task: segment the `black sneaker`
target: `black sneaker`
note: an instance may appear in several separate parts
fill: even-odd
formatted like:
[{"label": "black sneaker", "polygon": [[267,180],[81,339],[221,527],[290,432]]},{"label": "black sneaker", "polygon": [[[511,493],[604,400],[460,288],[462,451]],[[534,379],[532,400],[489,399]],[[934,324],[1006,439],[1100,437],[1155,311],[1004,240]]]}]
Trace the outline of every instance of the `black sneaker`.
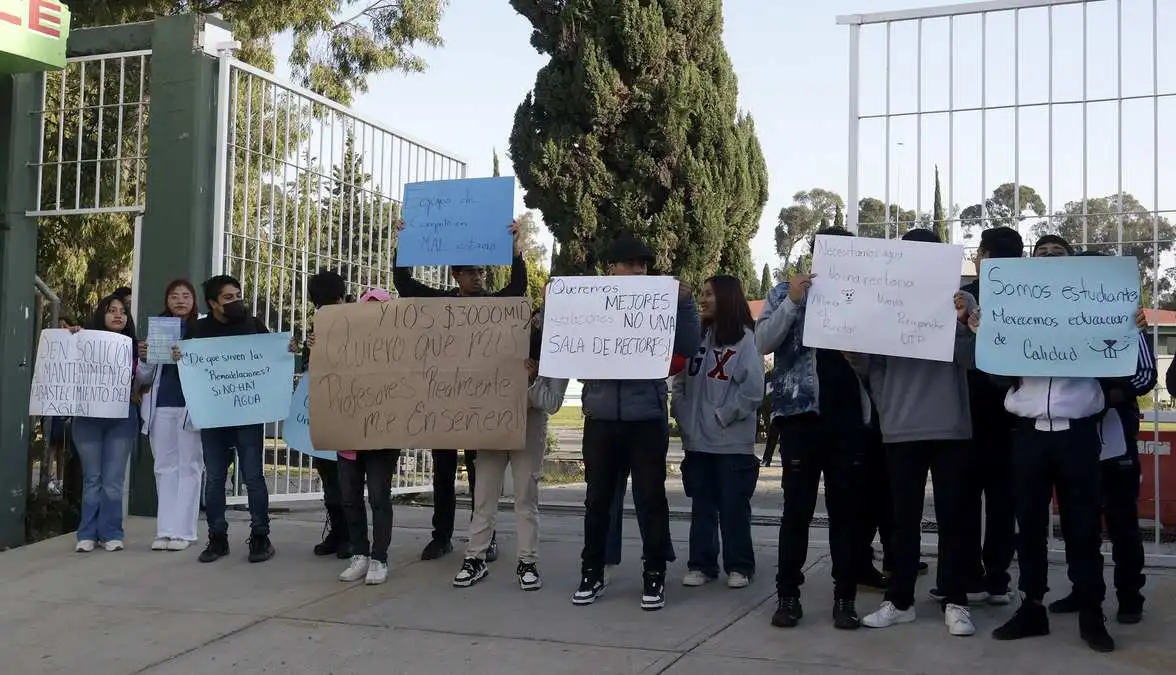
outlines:
[{"label": "black sneaker", "polygon": [[1079,615],[1079,621],[1080,635],[1090,648],[1094,651],[1102,653],[1114,652],[1115,644],[1105,627],[1105,617],[1101,609],[1092,609],[1090,610],[1080,610]]},{"label": "black sneaker", "polygon": [[833,611],[834,627],[841,630],[855,630],[859,628],[861,624],[859,615],[856,611],[855,602],[851,599],[840,598],[835,600]]},{"label": "black sneaker", "polygon": [[1130,595],[1120,595],[1119,598],[1116,619],[1120,624],[1131,625],[1140,623],[1143,617],[1144,599],[1142,595],[1137,593]]},{"label": "black sneaker", "polygon": [[783,628],[791,628],[796,627],[803,616],[803,609],[799,597],[779,597],[777,608],[771,619],[771,625]]},{"label": "black sneaker", "polygon": [[888,588],[889,578],[884,574],[871,565],[862,573],[858,585],[860,589],[870,591],[883,592]]},{"label": "black sneaker", "polygon": [[1045,607],[1037,602],[1023,601],[1011,619],[993,631],[992,635],[994,639],[1007,641],[1048,635],[1050,631],[1048,615]]},{"label": "black sneaker", "polygon": [[590,570],[585,570],[582,574],[582,578],[578,588],[572,596],[572,601],[574,605],[589,605],[595,602],[604,592],[605,584],[601,573]]},{"label": "black sneaker", "polygon": [[204,563],[209,563],[214,562],[223,557],[228,555],[230,551],[227,535],[209,535],[209,539],[205,549],[201,553],[198,558],[199,562]]},{"label": "black sneaker", "polygon": [[530,591],[539,590],[542,586],[541,578],[534,562],[519,562],[516,571],[516,578],[520,588],[524,591]]},{"label": "black sneaker", "polygon": [[464,588],[469,587],[483,580],[488,574],[488,570],[485,561],[475,558],[466,558],[463,562],[461,568],[453,580],[454,587]]},{"label": "black sneaker", "polygon": [[248,539],[247,544],[249,550],[248,561],[251,563],[258,563],[267,561],[275,555],[275,549],[270,540],[268,535],[264,535],[254,534]]},{"label": "black sneaker", "polygon": [[496,537],[496,532],[492,534],[492,538],[485,554],[485,561],[491,563],[496,561],[499,557],[499,549]]},{"label": "black sneaker", "polygon": [[1055,614],[1069,614],[1078,612],[1081,604],[1077,596],[1072,592],[1063,598],[1053,602],[1048,605],[1048,612]]},{"label": "black sneaker", "polygon": [[665,606],[665,572],[661,571],[654,571],[646,570],[643,574],[643,590],[641,600],[641,609],[648,611],[653,611],[661,609]]},{"label": "black sneaker", "polygon": [[453,548],[450,540],[441,540],[433,539],[426,545],[421,554],[421,560],[426,561],[438,559],[452,552]]}]

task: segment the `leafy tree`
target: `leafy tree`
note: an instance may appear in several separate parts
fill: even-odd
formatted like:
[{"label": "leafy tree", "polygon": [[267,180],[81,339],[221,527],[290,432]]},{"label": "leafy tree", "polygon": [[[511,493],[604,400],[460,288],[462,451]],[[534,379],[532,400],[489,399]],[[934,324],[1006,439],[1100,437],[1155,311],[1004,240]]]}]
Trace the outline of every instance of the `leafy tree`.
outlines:
[{"label": "leafy tree", "polygon": [[766,299],[770,293],[773,286],[773,279],[771,273],[770,267],[766,262],[763,267],[758,292],[758,299]]},{"label": "leafy tree", "polygon": [[1045,216],[1047,209],[1044,201],[1034,188],[1024,185],[1018,187],[1012,183],[1005,183],[996,188],[990,198],[986,199],[983,205],[977,204],[964,208],[960,214],[963,227],[970,237],[972,231],[978,228],[985,229],[1000,226],[1005,226],[1017,229],[1024,218],[1034,216]]},{"label": "leafy tree", "polygon": [[895,204],[889,205],[889,214],[883,201],[872,197],[866,197],[859,201],[858,235],[863,237],[880,238],[897,235],[915,226],[918,220],[917,215],[914,210],[906,210]]},{"label": "leafy tree", "polygon": [[530,208],[541,210],[560,247],[553,263],[556,274],[600,272],[600,256],[617,235],[630,234],[647,241],[654,250],[658,268],[677,273],[693,287],[717,269],[750,281],[754,274],[748,245],[766,200],[766,169],[751,118],[737,114],[737,83],[722,40],[722,4],[720,0],[511,0],[511,5],[534,26],[531,44],[551,60],[537,73],[535,86],[518,108],[510,140],[510,155]]},{"label": "leafy tree", "polygon": [[844,206],[844,200],[836,193],[819,188],[814,188],[810,190],[797,192],[793,196],[793,204],[780,210],[775,232],[777,252],[782,260],[782,272],[785,277],[790,276],[792,269],[799,270],[809,269],[807,255],[800,260],[794,269],[791,265],[796,246],[809,240],[814,233],[819,229],[831,226],[835,223]]}]

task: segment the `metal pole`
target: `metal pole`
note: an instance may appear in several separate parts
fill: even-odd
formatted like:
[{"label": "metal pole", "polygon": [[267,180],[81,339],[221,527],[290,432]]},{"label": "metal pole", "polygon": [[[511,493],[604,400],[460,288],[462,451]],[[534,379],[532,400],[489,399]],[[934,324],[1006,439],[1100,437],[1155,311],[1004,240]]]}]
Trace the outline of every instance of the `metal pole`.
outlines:
[{"label": "metal pole", "polygon": [[232,55],[233,47],[231,46],[218,50],[218,87],[213,190],[212,237],[211,248],[212,255],[211,268],[214,274],[224,274],[224,256],[225,222],[227,208],[226,199],[229,152],[229,134]]}]

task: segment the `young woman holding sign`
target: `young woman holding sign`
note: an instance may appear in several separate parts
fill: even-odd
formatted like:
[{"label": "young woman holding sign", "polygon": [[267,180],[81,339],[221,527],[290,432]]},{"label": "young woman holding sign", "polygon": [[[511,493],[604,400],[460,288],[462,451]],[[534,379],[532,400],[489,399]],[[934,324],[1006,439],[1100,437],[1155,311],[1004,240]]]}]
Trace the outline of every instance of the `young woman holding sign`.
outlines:
[{"label": "young woman holding sign", "polygon": [[[100,541],[108,552],[124,549],[123,508],[122,497],[128,461],[136,439],[139,407],[132,401],[128,405],[125,416],[120,418],[100,418],[75,416],[73,420],[73,440],[81,461],[83,476],[83,493],[81,521],[77,531],[76,552],[91,552]],[[135,329],[127,306],[115,296],[108,296],[98,304],[86,330],[107,331],[124,335],[135,341]],[[129,388],[133,383],[136,360],[128,344],[124,371],[115,363],[105,363],[117,381],[103,382],[112,388],[125,386]]]},{"label": "young woman holding sign", "polygon": [[[177,365],[173,363],[161,364],[147,364],[148,346],[145,340],[139,346],[138,355],[140,362],[135,386],[147,387],[142,400],[142,433],[148,436],[153,454],[158,497],[157,534],[151,548],[156,551],[179,551],[187,549],[196,540],[201,484],[204,469],[201,435],[190,423]],[[181,340],[193,336],[198,317],[195,288],[188,280],[178,279],[170,283],[165,290],[165,307],[160,316],[181,318]]]}]

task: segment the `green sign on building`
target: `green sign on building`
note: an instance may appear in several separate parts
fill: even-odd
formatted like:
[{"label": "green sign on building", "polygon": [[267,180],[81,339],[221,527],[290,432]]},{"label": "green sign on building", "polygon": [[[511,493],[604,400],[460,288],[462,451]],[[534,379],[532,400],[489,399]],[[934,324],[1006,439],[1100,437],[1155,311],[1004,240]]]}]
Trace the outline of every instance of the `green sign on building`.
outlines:
[{"label": "green sign on building", "polygon": [[0,73],[12,73],[33,72],[64,68],[66,60],[66,46],[70,24],[70,11],[64,3],[57,0],[0,0]]}]

